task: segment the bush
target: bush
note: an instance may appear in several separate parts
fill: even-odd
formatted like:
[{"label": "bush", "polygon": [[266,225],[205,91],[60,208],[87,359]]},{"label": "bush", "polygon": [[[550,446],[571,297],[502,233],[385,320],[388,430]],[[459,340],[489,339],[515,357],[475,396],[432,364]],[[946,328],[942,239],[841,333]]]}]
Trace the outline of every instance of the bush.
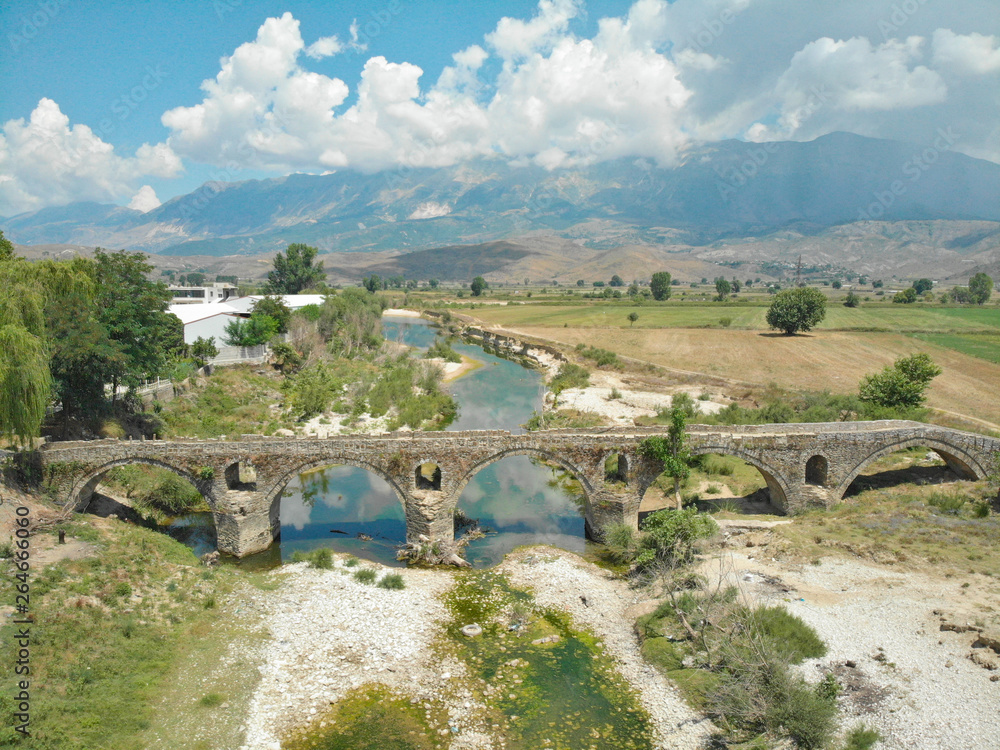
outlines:
[{"label": "bush", "polygon": [[457,363],[461,362],[461,355],[452,348],[448,341],[440,337],[436,337],[434,342],[428,349],[424,356],[426,358],[439,358],[449,362]]},{"label": "bush", "polygon": [[611,559],[620,564],[630,563],[634,560],[639,548],[636,532],[627,523],[613,523],[605,527],[603,531],[604,544]]},{"label": "bush", "polygon": [[309,552],[295,551],[292,556],[292,562],[307,562],[311,567],[319,569],[333,569],[333,558],[331,550],[327,548],[319,548]]},{"label": "bush", "polygon": [[718,525],[710,515],[698,513],[694,508],[679,510],[660,510],[652,513],[643,521],[636,562],[641,567],[648,567],[657,561],[686,562],[692,558],[696,544],[699,540],[709,538],[718,532]]},{"label": "bush", "polygon": [[887,366],[879,373],[866,375],[859,385],[859,399],[874,406],[892,408],[910,408],[919,407],[924,401],[924,391],[931,380],[943,371],[933,363],[928,355],[922,353],[896,360],[892,366]]},{"label": "bush", "polygon": [[379,579],[377,586],[384,589],[395,590],[399,590],[404,589],[406,585],[403,576],[397,573],[385,575],[380,581]]},{"label": "bush", "polygon": [[851,730],[845,739],[844,750],[869,750],[878,742],[883,739],[881,734],[877,730],[871,729],[864,725],[861,725]]},{"label": "bush", "polygon": [[354,579],[361,583],[366,584],[374,583],[377,576],[376,571],[370,568],[363,568],[356,571],[353,575]]},{"label": "bush", "polygon": [[807,658],[818,658],[827,654],[827,647],[814,630],[798,617],[779,606],[760,607],[748,613],[747,622],[749,627],[754,629],[760,636],[769,640],[777,653],[790,664],[797,664]]},{"label": "bush", "polygon": [[718,719],[718,723],[730,729],[740,729],[755,734],[766,733],[791,737],[799,747],[809,749],[826,747],[832,739],[837,708],[836,702],[822,695],[798,676],[793,676],[787,666],[771,652],[751,661],[730,664],[720,684],[709,697],[710,710]]},{"label": "bush", "polygon": [[589,384],[589,371],[584,367],[571,363],[563,363],[557,374],[549,384],[550,390],[557,394],[566,389],[571,388],[586,388]]}]

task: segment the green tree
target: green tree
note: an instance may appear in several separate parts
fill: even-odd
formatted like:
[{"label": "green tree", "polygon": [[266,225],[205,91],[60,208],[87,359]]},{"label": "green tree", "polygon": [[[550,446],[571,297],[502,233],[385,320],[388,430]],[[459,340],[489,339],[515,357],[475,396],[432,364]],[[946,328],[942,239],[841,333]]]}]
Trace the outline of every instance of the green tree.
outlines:
[{"label": "green tree", "polygon": [[842,283],[839,279],[835,279],[830,286],[834,289],[838,290],[842,288]]},{"label": "green tree", "polygon": [[859,306],[861,301],[859,296],[852,291],[849,291],[847,295],[843,304],[847,307],[851,308],[855,308]]},{"label": "green tree", "polygon": [[662,471],[673,479],[675,500],[677,511],[683,507],[680,492],[680,483],[689,476],[691,456],[688,446],[688,440],[686,432],[686,415],[682,408],[671,408],[670,413],[670,423],[667,436],[651,436],[640,441],[639,450],[640,454],[658,461],[663,466]]},{"label": "green tree", "polygon": [[650,286],[650,290],[655,300],[660,301],[668,299],[671,294],[671,275],[667,272],[657,272],[652,275]]},{"label": "green tree", "polygon": [[623,280],[619,275],[615,274],[609,282],[609,286],[614,287],[621,287],[625,286],[625,282]]},{"label": "green tree", "polygon": [[198,367],[204,367],[208,360],[218,356],[219,351],[215,344],[215,339],[213,336],[206,339],[202,337],[198,337],[195,342],[191,345],[190,350],[191,355]]},{"label": "green tree", "polygon": [[274,319],[278,326],[277,333],[287,333],[292,312],[290,308],[286,305],[282,296],[273,295],[269,295],[255,301],[251,307],[251,315],[258,314],[266,315]]},{"label": "green tree", "polygon": [[627,292],[630,297],[634,297],[638,295],[640,290],[638,284],[633,282],[628,288]]},{"label": "green tree", "polygon": [[731,285],[729,281],[723,277],[719,277],[714,280],[718,301],[723,301],[728,297],[731,292]]},{"label": "green tree", "polygon": [[793,335],[799,331],[808,331],[825,317],[826,300],[823,294],[815,288],[801,287],[777,292],[766,314],[766,320],[771,328],[784,331],[786,335]]},{"label": "green tree", "polygon": [[0,358],[0,437],[26,446],[32,437],[38,436],[50,393],[51,381],[45,337],[44,310],[44,290],[38,281],[33,267],[21,259],[13,258],[0,262],[0,287],[5,291],[0,296]]},{"label": "green tree", "polygon": [[922,295],[926,292],[932,290],[933,286],[933,281],[928,278],[921,278],[913,282],[912,288],[917,295]]},{"label": "green tree", "polygon": [[[178,318],[166,311],[172,295],[163,283],[151,281],[147,276],[153,269],[142,253],[128,253],[124,251],[108,253],[97,247],[91,269],[96,285],[95,300],[98,312],[98,319],[123,354],[125,366],[120,381],[130,386],[137,386],[142,380],[160,375],[183,348],[183,327]],[[116,376],[112,381],[116,393],[119,380]]]},{"label": "green tree", "polygon": [[383,284],[381,278],[375,274],[364,278],[362,282],[364,287],[368,292],[373,294],[383,288]]},{"label": "green tree", "polygon": [[578,279],[576,283],[577,287],[583,287],[587,284],[586,283],[584,279]]},{"label": "green tree", "polygon": [[5,238],[1,229],[0,231],[0,262],[14,259],[16,256],[13,245],[9,240]]},{"label": "green tree", "polygon": [[480,296],[484,290],[488,288],[488,284],[482,276],[476,276],[471,283],[470,288],[473,296]]},{"label": "green tree", "polygon": [[742,282],[735,278],[733,278],[731,282],[732,292],[738,294],[742,287]]},{"label": "green tree", "polygon": [[864,402],[887,408],[912,408],[920,406],[925,400],[924,392],[931,380],[943,371],[926,354],[920,353],[895,360],[893,365],[885,367],[881,372],[864,376],[859,385],[859,399]]},{"label": "green tree", "polygon": [[277,332],[278,322],[269,316],[258,313],[245,320],[238,318],[226,324],[223,341],[227,346],[252,347],[264,344],[270,341]]},{"label": "green tree", "polygon": [[968,289],[973,302],[980,305],[984,304],[989,301],[993,289],[994,283],[991,277],[984,273],[980,272],[972,276],[969,281]]},{"label": "green tree", "polygon": [[634,311],[628,314],[628,319],[630,322],[630,328],[639,318],[639,314]]},{"label": "green tree", "polygon": [[119,348],[110,338],[107,329],[98,321],[98,311],[93,299],[91,285],[80,282],[72,285],[61,294],[51,296],[46,306],[46,318],[50,357],[49,364],[53,385],[53,396],[61,403],[64,433],[71,417],[77,414],[94,414],[100,410],[105,400],[105,384],[119,380],[124,374],[126,365],[124,356]]},{"label": "green tree", "polygon": [[909,304],[914,303],[917,299],[917,293],[914,288],[910,287],[897,293],[893,296],[892,303]]},{"label": "green tree", "polygon": [[429,284],[432,289],[437,289],[440,283],[438,279],[434,278],[433,278],[429,280]]},{"label": "green tree", "polygon": [[269,273],[265,288],[266,294],[299,294],[304,290],[315,286],[325,278],[325,274],[322,261],[313,263],[318,252],[317,248],[301,243],[291,243],[283,254],[279,250],[273,261],[274,270]]}]

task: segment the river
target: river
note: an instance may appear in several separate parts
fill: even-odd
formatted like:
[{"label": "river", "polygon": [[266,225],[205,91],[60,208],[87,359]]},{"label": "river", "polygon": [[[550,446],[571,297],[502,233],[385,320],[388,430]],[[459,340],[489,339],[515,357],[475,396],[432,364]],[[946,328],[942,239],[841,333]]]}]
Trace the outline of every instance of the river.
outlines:
[{"label": "river", "polygon": [[[289,560],[296,553],[325,547],[388,565],[403,565],[395,560],[396,548],[405,541],[405,514],[397,496],[383,479],[365,470],[349,466],[332,466],[301,474],[286,487],[280,500],[281,537],[270,551],[246,560],[247,565],[267,565]],[[525,456],[510,456],[480,470],[463,490],[457,508],[489,530],[485,536],[470,543],[464,554],[474,567],[492,567],[517,545],[548,544],[582,554],[586,547],[581,490],[569,475]],[[517,433],[534,412],[541,409],[545,385],[539,372],[488,353],[478,346],[456,341],[452,348],[481,365],[447,385],[459,405],[459,415],[448,430],[503,429]],[[440,330],[421,319],[386,317],[383,323],[385,337],[425,351]],[[209,517],[177,519],[170,533],[202,552],[214,547],[214,530]]]}]

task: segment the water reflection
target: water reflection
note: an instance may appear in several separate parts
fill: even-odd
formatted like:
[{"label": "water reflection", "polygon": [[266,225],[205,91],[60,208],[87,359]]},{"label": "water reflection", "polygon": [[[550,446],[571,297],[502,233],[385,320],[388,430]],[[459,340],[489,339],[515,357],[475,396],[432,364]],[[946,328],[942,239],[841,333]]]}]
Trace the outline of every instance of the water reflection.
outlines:
[{"label": "water reflection", "polygon": [[511,456],[481,470],[465,489],[459,499],[458,508],[489,531],[484,538],[472,541],[467,548],[466,558],[477,567],[487,567],[499,563],[506,554],[518,546],[528,544],[549,544],[583,554],[585,544],[582,487],[562,469],[550,467],[526,456]]},{"label": "water reflection", "polygon": [[299,475],[284,490],[280,503],[281,534],[280,545],[282,559],[287,562],[296,551],[307,551],[324,546],[388,564],[395,564],[395,550],[406,538],[405,514],[399,497],[385,480],[365,470],[350,466],[332,466]]}]

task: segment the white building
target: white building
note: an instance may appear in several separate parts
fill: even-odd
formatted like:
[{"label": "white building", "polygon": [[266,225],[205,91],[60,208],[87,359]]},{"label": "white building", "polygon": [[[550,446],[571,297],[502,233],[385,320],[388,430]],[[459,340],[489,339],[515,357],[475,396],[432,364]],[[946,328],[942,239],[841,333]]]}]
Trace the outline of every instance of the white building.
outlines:
[{"label": "white building", "polygon": [[[293,312],[309,305],[324,305],[325,296],[317,294],[298,294],[296,295],[279,295],[282,299],[287,307]],[[264,295],[252,295],[229,300],[225,303],[238,312],[247,315],[251,314],[251,308],[255,302],[264,298]]]},{"label": "white building", "polygon": [[222,282],[216,282],[211,285],[195,286],[185,286],[171,285],[167,287],[173,295],[172,304],[176,305],[187,304],[200,304],[224,302],[237,297],[239,288],[231,284]]},{"label": "white building", "polygon": [[214,337],[216,347],[222,347],[227,323],[242,317],[239,312],[228,304],[223,302],[219,302],[212,304],[172,304],[167,310],[180,319],[184,328],[184,342],[191,345],[200,337],[205,338]]}]

